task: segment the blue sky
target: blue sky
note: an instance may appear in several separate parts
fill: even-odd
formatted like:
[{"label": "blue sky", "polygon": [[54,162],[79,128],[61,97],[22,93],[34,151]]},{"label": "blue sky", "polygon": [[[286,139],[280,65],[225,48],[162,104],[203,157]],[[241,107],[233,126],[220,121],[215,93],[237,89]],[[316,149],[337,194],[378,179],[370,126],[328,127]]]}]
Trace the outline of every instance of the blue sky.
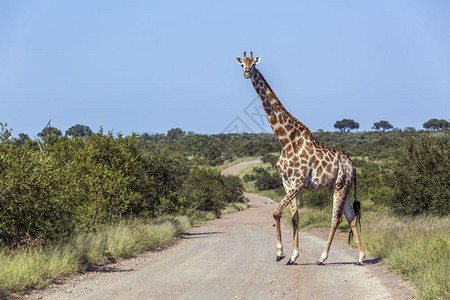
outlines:
[{"label": "blue sky", "polygon": [[413,126],[419,128],[430,118],[450,118],[450,1],[382,1],[276,1],[213,1],[5,1],[0,1],[0,122],[7,122],[16,135],[22,131],[33,137],[52,119],[52,125],[63,131],[78,123],[90,126],[95,132],[100,128],[125,133],[162,132],[175,127],[200,133],[211,133],[247,129],[254,132],[271,131],[266,120],[260,124],[259,116],[263,111],[249,80],[244,77],[234,58],[252,50],[262,58],[259,68],[287,109],[313,130],[332,130],[335,120],[350,118],[360,123],[360,130],[370,130],[375,121],[387,120],[397,127]]}]

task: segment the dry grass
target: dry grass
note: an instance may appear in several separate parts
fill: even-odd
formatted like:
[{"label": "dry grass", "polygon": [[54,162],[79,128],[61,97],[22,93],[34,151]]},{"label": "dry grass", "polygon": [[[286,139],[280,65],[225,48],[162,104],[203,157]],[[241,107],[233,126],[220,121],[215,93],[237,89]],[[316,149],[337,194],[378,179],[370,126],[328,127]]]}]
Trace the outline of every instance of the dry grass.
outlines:
[{"label": "dry grass", "polygon": [[237,211],[241,211],[246,209],[248,208],[248,204],[246,203],[230,203],[226,208],[221,211],[222,214],[227,214],[232,213]]},{"label": "dry grass", "polygon": [[[80,233],[64,244],[57,244],[34,248],[28,252],[24,250],[20,250],[12,252],[6,250],[0,251],[0,298],[11,293],[20,293],[32,288],[43,288],[56,279],[71,273],[84,271],[91,266],[115,261],[122,258],[126,258],[148,250],[161,247],[168,244],[178,235],[186,231],[191,226],[191,219],[185,216],[167,217],[148,220],[138,220],[126,221],[116,224],[105,226],[94,233]],[[220,213],[226,214],[242,210],[248,207],[247,203],[232,203]],[[209,212],[202,215],[202,220],[216,219],[215,213]]]},{"label": "dry grass", "polygon": [[172,241],[175,236],[187,230],[190,226],[190,220],[186,217],[170,217],[153,220],[142,220],[126,221],[119,224],[106,226],[94,233],[87,233],[79,234],[72,239],[68,243],[36,248],[28,252],[19,250],[14,252],[4,251],[0,252],[0,296],[13,292],[22,292],[30,288],[42,288],[57,278],[70,273],[82,271],[95,264],[100,264],[131,256],[149,249],[161,247]]},{"label": "dry grass", "polygon": [[[439,218],[426,216],[408,217],[398,217],[386,214],[374,213],[366,213],[362,220],[362,231],[361,235],[364,246],[374,257],[381,258],[384,264],[394,272],[400,274],[406,279],[414,283],[418,299],[450,299],[450,217]],[[331,209],[328,207],[324,209],[303,207],[300,211],[300,228],[330,227]],[[343,221],[339,227],[340,229],[349,230],[347,222]],[[290,213],[287,208],[284,212],[285,220],[290,220]]]},{"label": "dry grass", "polygon": [[407,279],[412,281],[417,288],[417,296],[421,299],[450,299],[450,217],[439,218],[422,216],[414,217],[398,217],[382,215],[369,217],[363,224],[362,240],[366,248],[373,256],[382,258],[384,263],[394,271],[401,274]]}]

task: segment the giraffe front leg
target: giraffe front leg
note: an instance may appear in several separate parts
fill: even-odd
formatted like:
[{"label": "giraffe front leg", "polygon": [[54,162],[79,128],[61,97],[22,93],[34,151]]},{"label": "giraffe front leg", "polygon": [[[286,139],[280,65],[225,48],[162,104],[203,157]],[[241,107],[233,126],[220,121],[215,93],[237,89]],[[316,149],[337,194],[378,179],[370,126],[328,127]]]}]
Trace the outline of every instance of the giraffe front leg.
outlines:
[{"label": "giraffe front leg", "polygon": [[288,262],[287,264],[290,265],[297,265],[296,261],[299,255],[299,250],[298,229],[299,217],[298,212],[297,201],[294,199],[290,204],[291,208],[291,212],[293,229],[293,243],[294,247],[293,254],[291,258]]},{"label": "giraffe front leg", "polygon": [[276,260],[277,262],[283,259],[285,256],[283,252],[283,248],[281,234],[281,229],[280,225],[281,213],[278,213],[277,210],[279,205],[278,204],[277,208],[274,213],[273,216],[275,220],[276,227],[277,247],[277,253]]},{"label": "giraffe front leg", "polygon": [[285,196],[282,201],[278,204],[274,211],[273,216],[275,220],[276,227],[277,243],[277,255],[276,260],[277,262],[283,259],[285,256],[283,252],[283,248],[281,234],[281,229],[280,222],[282,213],[284,209],[295,197],[297,193],[287,192]]}]

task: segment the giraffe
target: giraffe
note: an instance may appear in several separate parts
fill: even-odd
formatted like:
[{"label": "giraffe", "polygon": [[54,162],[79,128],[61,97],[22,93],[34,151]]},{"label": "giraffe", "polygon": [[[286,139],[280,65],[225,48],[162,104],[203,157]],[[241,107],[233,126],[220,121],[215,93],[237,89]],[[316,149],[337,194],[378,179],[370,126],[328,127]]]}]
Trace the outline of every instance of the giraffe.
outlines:
[{"label": "giraffe", "polygon": [[[356,198],[356,168],[348,156],[342,151],[326,147],[313,137],[312,133],[306,125],[299,121],[287,111],[262,75],[255,66],[261,61],[260,57],[253,58],[252,51],[248,58],[245,51],[243,58],[236,58],[237,62],[243,67],[245,78],[250,78],[264,109],[269,123],[281,146],[281,153],[276,166],[282,178],[285,195],[281,202],[276,207],[273,214],[276,223],[277,252],[276,261],[280,261],[284,256],[280,225],[281,214],[284,208],[289,204],[292,218],[294,247],[292,256],[287,264],[295,264],[299,254],[298,225],[299,219],[297,200],[298,193],[303,189],[315,191],[327,189],[333,194],[333,209],[331,227],[325,248],[320,258],[315,264],[322,266],[328,257],[329,250],[336,230],[341,221],[343,213],[351,227],[349,238],[353,235],[356,239],[359,255],[356,265],[364,265],[365,252],[359,234],[357,225],[360,219],[360,203]],[[355,200],[351,206],[349,196],[353,183],[355,188]]]}]

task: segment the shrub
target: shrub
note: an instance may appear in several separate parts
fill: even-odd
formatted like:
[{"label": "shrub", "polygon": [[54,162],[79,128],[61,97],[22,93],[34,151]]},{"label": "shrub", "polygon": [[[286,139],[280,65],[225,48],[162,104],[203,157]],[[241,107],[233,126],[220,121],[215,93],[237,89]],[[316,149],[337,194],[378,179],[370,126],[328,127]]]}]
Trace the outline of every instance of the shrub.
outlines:
[{"label": "shrub", "polygon": [[390,204],[398,213],[406,215],[414,215],[424,213],[429,213],[437,215],[447,215],[450,211],[450,166],[449,139],[447,134],[440,136],[426,136],[417,141],[409,140],[405,153],[399,158],[399,162],[390,179],[391,186],[394,191],[394,200]]},{"label": "shrub", "polygon": [[322,208],[323,208],[327,206],[332,205],[333,202],[331,193],[327,190],[319,191],[311,191],[303,190],[297,197],[298,200],[300,205],[303,206]]},{"label": "shrub", "polygon": [[372,186],[367,188],[367,194],[365,195],[367,200],[371,201],[376,204],[380,204],[390,206],[389,204],[394,200],[394,191],[392,188],[382,185],[384,186]]},{"label": "shrub", "polygon": [[186,208],[191,210],[196,210],[213,212],[216,216],[220,216],[220,211],[226,207],[227,203],[236,202],[244,202],[243,191],[242,193],[243,187],[239,180],[239,178],[235,176],[223,176],[218,169],[201,167],[191,170],[184,185],[184,189],[186,200]]},{"label": "shrub", "polygon": [[277,172],[271,173],[267,170],[263,168],[259,167],[258,167],[253,168],[253,169],[255,173],[255,179],[256,177],[255,186],[258,190],[267,190],[276,189],[282,187],[282,181],[280,176]]},{"label": "shrub", "polygon": [[274,167],[275,168],[278,161],[278,156],[277,156],[270,154],[265,154],[261,159],[262,162],[266,163],[270,163],[272,167]]},{"label": "shrub", "polygon": [[226,176],[223,176],[225,190],[226,192],[226,202],[229,203],[244,203],[247,201],[243,194],[243,190],[244,188],[242,183],[238,176],[235,176],[230,175]]},{"label": "shrub", "polygon": [[245,174],[243,177],[243,181],[247,183],[248,182],[256,180],[256,178],[254,174]]}]

